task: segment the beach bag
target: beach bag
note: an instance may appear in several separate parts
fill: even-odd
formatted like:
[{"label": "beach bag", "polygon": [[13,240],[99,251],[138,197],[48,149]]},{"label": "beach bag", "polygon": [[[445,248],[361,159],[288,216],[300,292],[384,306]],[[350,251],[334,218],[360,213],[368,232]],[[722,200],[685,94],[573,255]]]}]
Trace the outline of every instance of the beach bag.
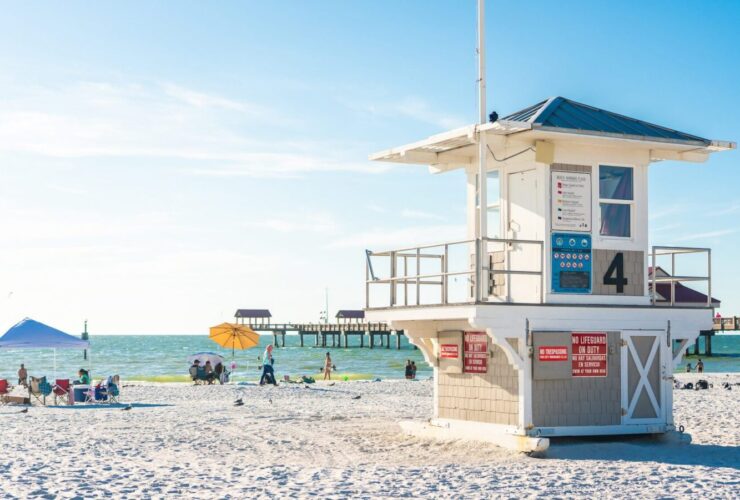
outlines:
[{"label": "beach bag", "polygon": [[702,379],[701,379],[696,382],[696,387],[695,385],[696,390],[704,390],[709,389],[709,384],[706,380]]},{"label": "beach bag", "polygon": [[315,383],[315,379],[313,377],[303,376],[302,379],[303,382],[307,384],[311,384]]}]

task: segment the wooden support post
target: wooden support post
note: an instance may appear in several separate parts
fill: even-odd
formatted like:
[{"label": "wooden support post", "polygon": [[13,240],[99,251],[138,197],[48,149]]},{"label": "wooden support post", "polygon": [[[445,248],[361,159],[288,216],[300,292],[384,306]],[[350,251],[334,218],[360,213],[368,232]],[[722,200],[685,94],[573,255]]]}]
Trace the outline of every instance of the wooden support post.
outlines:
[{"label": "wooden support post", "polygon": [[390,333],[386,333],[386,349],[389,349],[390,347]]},{"label": "wooden support post", "polygon": [[300,347],[304,347],[304,335],[302,331],[299,331],[300,341]]},{"label": "wooden support post", "polygon": [[712,356],[712,336],[708,334],[705,338],[705,352],[707,356]]},{"label": "wooden support post", "polygon": [[699,345],[700,337],[697,337],[695,344],[694,354],[698,356],[700,352],[699,351]]},{"label": "wooden support post", "polygon": [[365,334],[366,333],[362,332],[360,334],[360,347],[363,348],[364,346],[364,340]]},{"label": "wooden support post", "polygon": [[374,334],[372,331],[369,333],[370,337],[370,349],[373,349],[374,347]]},{"label": "wooden support post", "polygon": [[396,332],[396,337],[397,343],[396,341],[397,346],[397,350],[400,350],[401,348],[401,334],[398,332]]}]

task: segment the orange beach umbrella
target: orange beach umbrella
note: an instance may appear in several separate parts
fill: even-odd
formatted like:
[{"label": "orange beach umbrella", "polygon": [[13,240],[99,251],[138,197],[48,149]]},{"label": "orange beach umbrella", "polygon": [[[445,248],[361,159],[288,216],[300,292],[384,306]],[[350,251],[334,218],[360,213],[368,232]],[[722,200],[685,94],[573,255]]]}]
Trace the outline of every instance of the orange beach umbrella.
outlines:
[{"label": "orange beach umbrella", "polygon": [[232,349],[232,357],[235,349],[242,350],[248,349],[259,345],[259,334],[246,325],[242,325],[229,323],[224,323],[210,328],[210,333],[209,338],[220,346]]}]

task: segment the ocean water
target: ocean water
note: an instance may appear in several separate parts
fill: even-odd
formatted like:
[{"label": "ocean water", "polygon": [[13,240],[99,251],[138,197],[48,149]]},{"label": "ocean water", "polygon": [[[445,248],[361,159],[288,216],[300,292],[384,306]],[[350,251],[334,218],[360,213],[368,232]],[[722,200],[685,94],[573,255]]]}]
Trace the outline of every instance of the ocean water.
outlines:
[{"label": "ocean water", "polygon": [[[218,346],[206,336],[168,335],[121,335],[111,336],[90,336],[93,379],[116,374],[127,380],[171,382],[189,380],[187,356],[202,351],[214,352],[226,357],[228,367],[232,359],[232,351]],[[299,336],[286,335],[286,348],[276,348],[273,353],[276,376],[281,380],[286,373],[292,377],[304,375],[315,376],[322,371],[325,354],[328,350],[337,369],[336,377],[343,379],[403,378],[406,359],[413,360],[417,366],[417,378],[425,378],[432,375],[431,368],[424,362],[422,354],[402,338],[401,350],[396,350],[395,337],[391,336],[391,348],[361,348],[313,347],[314,337],[305,336],[306,347],[300,347]],[[14,381],[20,363],[24,363],[30,375],[54,377],[54,354],[51,349],[41,350],[16,350],[0,351],[0,377]],[[262,355],[265,347],[273,341],[273,336],[261,336],[260,346],[244,351],[235,351],[234,360],[237,366],[234,380],[241,381],[258,380],[260,375],[258,356]],[[77,371],[88,366],[80,350],[57,350],[56,355],[56,377],[61,378],[76,378]],[[359,344],[359,338],[350,337],[350,345]],[[369,338],[365,337],[365,345],[369,345]]]},{"label": "ocean water", "polygon": [[[204,336],[172,336],[150,335],[112,336],[90,336],[92,369],[94,378],[117,374],[128,380],[157,381],[164,382],[187,381],[188,356],[197,352],[210,351],[222,354],[230,363],[232,351],[221,348]],[[336,348],[299,347],[299,337],[288,335],[286,339],[286,347],[274,349],[276,375],[281,379],[287,374],[293,377],[304,375],[316,376],[321,371],[325,352],[330,351],[337,370],[335,377],[343,379],[403,378],[406,359],[413,360],[417,366],[417,378],[431,377],[432,370],[425,362],[420,351],[415,349],[403,337],[401,350],[395,349],[395,338],[391,337],[391,348]],[[0,351],[0,377],[14,381],[20,363],[25,363],[30,375],[54,377],[54,352],[48,350],[14,350]],[[740,335],[716,335],[713,340],[714,357],[701,356],[707,372],[740,372]],[[260,346],[244,351],[236,351],[234,359],[237,365],[235,381],[250,381],[259,379],[258,356],[262,355],[265,346],[272,342],[272,336],[262,336]],[[80,350],[62,351],[56,352],[56,377],[61,378],[75,378],[79,368],[89,366]],[[685,359],[676,371],[684,373],[686,362],[696,365],[697,357],[692,355]],[[312,345],[313,339],[306,336],[306,345]],[[702,353],[704,347],[700,340]]]}]

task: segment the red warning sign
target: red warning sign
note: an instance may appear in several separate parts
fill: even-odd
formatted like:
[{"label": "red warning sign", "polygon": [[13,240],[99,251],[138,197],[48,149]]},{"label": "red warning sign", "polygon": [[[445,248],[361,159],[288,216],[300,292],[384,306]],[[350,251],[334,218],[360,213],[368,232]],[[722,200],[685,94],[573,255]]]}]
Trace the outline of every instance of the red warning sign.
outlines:
[{"label": "red warning sign", "polygon": [[539,346],[538,351],[538,361],[568,361],[568,351],[567,346]]},{"label": "red warning sign", "polygon": [[488,339],[485,332],[464,332],[463,373],[487,373],[487,369],[488,349],[487,344]]},{"label": "red warning sign", "polygon": [[440,349],[440,358],[459,359],[459,346],[456,344],[441,344]]},{"label": "red warning sign", "polygon": [[608,351],[607,342],[607,334],[604,332],[596,332],[586,333],[583,332],[579,333],[572,333],[572,377],[607,377],[607,355]]}]

